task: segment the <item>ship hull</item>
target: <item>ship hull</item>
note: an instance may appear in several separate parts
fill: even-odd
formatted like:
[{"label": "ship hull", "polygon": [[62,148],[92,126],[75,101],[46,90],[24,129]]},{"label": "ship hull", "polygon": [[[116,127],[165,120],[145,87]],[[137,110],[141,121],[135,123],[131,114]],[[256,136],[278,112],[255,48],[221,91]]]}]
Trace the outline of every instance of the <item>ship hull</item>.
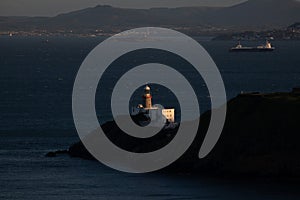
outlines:
[{"label": "ship hull", "polygon": [[233,48],[228,51],[232,52],[271,52],[275,50],[275,48]]}]

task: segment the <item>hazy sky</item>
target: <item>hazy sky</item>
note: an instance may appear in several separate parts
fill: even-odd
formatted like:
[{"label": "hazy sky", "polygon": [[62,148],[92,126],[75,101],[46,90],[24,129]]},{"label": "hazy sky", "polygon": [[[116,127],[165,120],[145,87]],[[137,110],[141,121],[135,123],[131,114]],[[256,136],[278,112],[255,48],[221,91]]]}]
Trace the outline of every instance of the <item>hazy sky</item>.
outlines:
[{"label": "hazy sky", "polygon": [[93,6],[100,4],[110,5],[118,7],[144,8],[155,7],[170,7],[193,6],[227,6],[231,5],[245,1],[246,0],[0,0],[0,16],[53,16],[58,14]]}]

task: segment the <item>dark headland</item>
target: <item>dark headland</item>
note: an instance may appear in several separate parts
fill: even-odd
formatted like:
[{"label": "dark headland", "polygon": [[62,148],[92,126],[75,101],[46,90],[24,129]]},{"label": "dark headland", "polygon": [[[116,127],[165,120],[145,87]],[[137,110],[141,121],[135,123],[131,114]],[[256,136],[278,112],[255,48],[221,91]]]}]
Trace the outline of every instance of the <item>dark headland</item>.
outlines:
[{"label": "dark headland", "polygon": [[[215,147],[205,159],[198,159],[198,153],[210,121],[210,111],[208,111],[201,116],[200,124],[197,136],[193,143],[186,153],[179,159],[168,167],[162,172],[191,173],[217,176],[232,177],[236,176],[255,177],[266,177],[278,179],[300,180],[300,90],[295,88],[293,92],[285,93],[273,93],[267,94],[255,93],[241,94],[229,101],[226,122],[221,136]],[[166,144],[171,140],[176,133],[176,129],[169,129],[161,131],[156,137],[145,141],[141,141],[130,138],[119,129],[114,122],[107,122],[102,127],[105,131],[107,136],[116,144],[125,149],[135,152],[147,152],[151,150],[157,149]],[[80,141],[69,148],[68,153],[70,156],[88,159],[94,159],[86,150]]]}]

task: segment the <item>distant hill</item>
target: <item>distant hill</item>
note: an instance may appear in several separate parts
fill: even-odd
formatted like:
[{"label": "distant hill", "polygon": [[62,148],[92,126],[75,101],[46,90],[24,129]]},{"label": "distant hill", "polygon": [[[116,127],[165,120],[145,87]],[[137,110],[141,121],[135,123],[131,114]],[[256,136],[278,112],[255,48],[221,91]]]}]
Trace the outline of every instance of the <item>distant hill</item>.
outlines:
[{"label": "distant hill", "polygon": [[187,27],[200,26],[211,26],[238,29],[252,28],[250,29],[272,28],[285,27],[300,20],[300,3],[294,0],[248,0],[250,1],[229,7],[194,7],[172,8],[133,9],[119,8],[108,6],[98,6],[63,14],[53,17],[0,17],[0,31],[9,30],[31,30],[35,29],[56,30],[60,29],[67,30],[81,30],[108,27],[106,28],[129,27],[152,26],[183,26]]},{"label": "distant hill", "polygon": [[300,30],[300,22],[296,22],[298,23],[295,23],[288,27],[290,29],[296,29]]},{"label": "distant hill", "polygon": [[67,25],[74,28],[82,27],[86,27],[88,28],[93,27],[95,28],[101,26],[163,26],[161,25],[185,26],[200,25],[205,23],[205,19],[204,21],[203,18],[206,14],[213,11],[218,8],[177,8],[173,9],[165,8],[139,9],[132,9],[116,8],[109,6],[97,6],[95,7],[77,11],[65,14],[59,15],[53,18],[49,18],[47,22],[50,26],[54,26],[65,27],[67,23]]},{"label": "distant hill", "polygon": [[293,0],[249,0],[249,1],[230,7],[222,9],[215,13],[211,15],[211,20],[214,25],[230,26],[251,27],[283,27],[298,21],[300,20],[300,2]]}]

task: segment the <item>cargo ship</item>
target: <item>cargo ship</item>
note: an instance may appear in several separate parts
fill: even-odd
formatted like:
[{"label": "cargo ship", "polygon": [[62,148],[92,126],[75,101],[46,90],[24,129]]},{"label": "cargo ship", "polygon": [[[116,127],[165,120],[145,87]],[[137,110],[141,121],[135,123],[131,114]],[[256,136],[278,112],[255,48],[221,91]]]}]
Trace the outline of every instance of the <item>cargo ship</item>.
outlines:
[{"label": "cargo ship", "polygon": [[265,45],[263,45],[255,47],[246,47],[242,46],[240,42],[239,43],[236,47],[231,48],[229,51],[232,52],[250,52],[248,51],[253,52],[265,52],[274,51],[275,49],[275,47],[272,47],[271,43],[268,41],[267,40]]}]

